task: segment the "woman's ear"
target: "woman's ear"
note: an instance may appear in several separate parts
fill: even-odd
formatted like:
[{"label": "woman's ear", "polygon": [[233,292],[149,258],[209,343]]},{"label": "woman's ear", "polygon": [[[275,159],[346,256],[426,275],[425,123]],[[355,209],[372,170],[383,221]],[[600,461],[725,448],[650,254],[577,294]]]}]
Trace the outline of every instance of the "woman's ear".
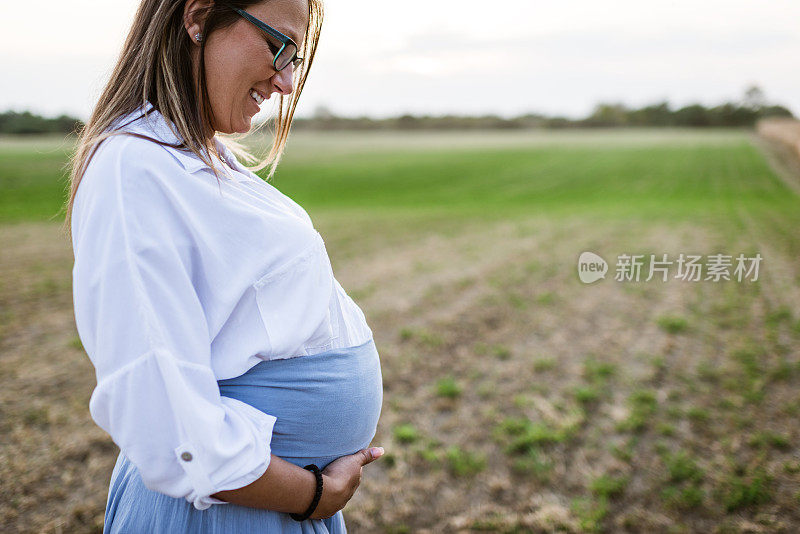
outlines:
[{"label": "woman's ear", "polygon": [[190,38],[194,43],[199,44],[204,37],[203,32],[205,18],[206,8],[210,7],[214,0],[187,0],[184,7],[184,12],[183,16],[184,26]]}]

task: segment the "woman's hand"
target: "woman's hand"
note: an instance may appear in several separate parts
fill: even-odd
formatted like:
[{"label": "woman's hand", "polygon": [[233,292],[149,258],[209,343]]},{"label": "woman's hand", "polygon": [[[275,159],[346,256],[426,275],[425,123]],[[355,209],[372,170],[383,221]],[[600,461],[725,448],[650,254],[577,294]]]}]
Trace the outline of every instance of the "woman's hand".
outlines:
[{"label": "woman's hand", "polygon": [[315,520],[330,517],[343,508],[353,495],[360,484],[362,471],[362,467],[383,455],[384,451],[382,447],[373,447],[367,449],[363,449],[351,455],[343,456],[328,464],[322,472],[323,478],[323,491],[319,502],[315,510],[310,517]]}]

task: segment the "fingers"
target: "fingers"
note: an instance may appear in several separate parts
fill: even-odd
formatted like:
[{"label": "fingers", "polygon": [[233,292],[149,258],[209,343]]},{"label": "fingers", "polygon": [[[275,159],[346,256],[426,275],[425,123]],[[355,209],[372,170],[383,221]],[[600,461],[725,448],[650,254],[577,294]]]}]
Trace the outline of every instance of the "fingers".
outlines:
[{"label": "fingers", "polygon": [[362,466],[367,464],[373,461],[383,455],[384,451],[383,447],[372,447],[367,449],[363,449],[357,453],[361,456]]}]

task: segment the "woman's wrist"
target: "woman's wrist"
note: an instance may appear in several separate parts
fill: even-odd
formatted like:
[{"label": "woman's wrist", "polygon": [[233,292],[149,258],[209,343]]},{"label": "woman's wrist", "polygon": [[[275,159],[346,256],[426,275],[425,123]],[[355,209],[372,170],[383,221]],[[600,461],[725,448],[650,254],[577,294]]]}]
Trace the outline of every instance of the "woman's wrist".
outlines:
[{"label": "woman's wrist", "polygon": [[292,514],[301,514],[305,512],[311,503],[314,497],[316,484],[316,479],[314,473],[304,469],[303,480],[302,485],[303,489],[302,493],[297,494],[300,498],[296,499],[292,506],[293,509],[286,512]]},{"label": "woman's wrist", "polygon": [[297,521],[302,521],[311,517],[317,508],[319,504],[324,487],[322,474],[318,466],[314,464],[309,464],[303,468],[314,474],[314,491],[311,502],[308,505],[301,513],[294,513],[290,514],[292,518]]},{"label": "woman's wrist", "polygon": [[230,503],[254,508],[267,509],[281,512],[302,514],[307,510],[314,497],[316,489],[316,478],[314,473],[280,458],[273,454],[267,470],[260,478],[247,486],[238,489],[219,492],[211,496]]},{"label": "woman's wrist", "polygon": [[315,510],[310,517],[316,519],[329,517],[338,511],[338,509],[331,505],[331,499],[335,497],[334,479],[331,477],[323,473],[322,475],[323,481],[323,488],[321,496]]}]

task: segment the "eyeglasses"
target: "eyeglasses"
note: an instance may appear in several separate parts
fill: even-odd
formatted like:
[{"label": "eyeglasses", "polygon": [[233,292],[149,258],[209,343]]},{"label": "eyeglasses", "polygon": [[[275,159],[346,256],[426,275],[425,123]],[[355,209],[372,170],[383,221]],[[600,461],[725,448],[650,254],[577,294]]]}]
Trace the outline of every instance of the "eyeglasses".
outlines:
[{"label": "eyeglasses", "polygon": [[282,45],[279,50],[275,51],[275,45],[269,43],[274,55],[273,66],[277,71],[281,71],[291,63],[296,69],[304,59],[297,56],[298,47],[296,43],[290,38],[242,9],[235,8],[236,12],[254,25],[282,43]]}]

